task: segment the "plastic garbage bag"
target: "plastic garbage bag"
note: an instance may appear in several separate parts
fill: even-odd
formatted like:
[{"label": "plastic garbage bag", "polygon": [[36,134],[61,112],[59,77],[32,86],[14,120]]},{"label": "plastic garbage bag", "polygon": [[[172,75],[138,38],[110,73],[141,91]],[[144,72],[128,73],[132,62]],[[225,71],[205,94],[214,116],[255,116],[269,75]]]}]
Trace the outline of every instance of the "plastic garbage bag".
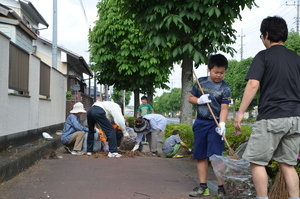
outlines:
[{"label": "plastic garbage bag", "polygon": [[54,138],[47,133],[48,132],[43,132],[42,135],[45,139],[52,139]]},{"label": "plastic garbage bag", "polygon": [[236,151],[237,155],[242,159],[235,160],[237,159],[232,159],[228,156],[222,156],[214,155],[210,157],[210,159],[215,175],[223,182],[227,197],[231,199],[239,199],[248,198],[246,199],[256,198],[256,194],[254,186],[252,179],[252,176],[250,164],[247,160],[243,159],[242,156],[248,143],[243,143]]}]

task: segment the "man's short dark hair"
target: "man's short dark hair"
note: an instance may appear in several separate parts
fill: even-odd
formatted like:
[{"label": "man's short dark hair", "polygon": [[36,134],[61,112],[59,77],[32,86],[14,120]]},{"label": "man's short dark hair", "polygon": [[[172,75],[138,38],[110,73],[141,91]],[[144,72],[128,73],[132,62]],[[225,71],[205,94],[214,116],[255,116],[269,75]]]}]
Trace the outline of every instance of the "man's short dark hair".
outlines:
[{"label": "man's short dark hair", "polygon": [[281,41],[284,42],[287,40],[288,34],[288,30],[286,22],[282,17],[276,16],[270,17],[272,16],[269,16],[263,20],[261,24],[260,31],[264,38],[265,38],[267,33],[268,33],[268,40],[270,40],[272,42],[277,42]]},{"label": "man's short dark hair", "polygon": [[172,135],[175,135],[180,134],[179,130],[174,130],[172,133]]},{"label": "man's short dark hair", "polygon": [[145,100],[143,99],[148,100],[147,96],[143,96],[142,95],[141,100]]},{"label": "man's short dark hair", "polygon": [[226,57],[224,55],[220,54],[214,54],[216,55],[211,55],[208,62],[208,68],[211,69],[216,66],[217,67],[225,67],[225,71],[227,69],[228,65],[228,61]]}]

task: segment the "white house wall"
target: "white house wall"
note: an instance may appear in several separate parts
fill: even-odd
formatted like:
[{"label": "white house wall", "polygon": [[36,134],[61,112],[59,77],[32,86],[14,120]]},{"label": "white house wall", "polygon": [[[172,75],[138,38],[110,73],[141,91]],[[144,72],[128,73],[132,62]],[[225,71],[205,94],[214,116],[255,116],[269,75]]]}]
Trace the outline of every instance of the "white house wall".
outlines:
[{"label": "white house wall", "polygon": [[21,132],[32,130],[63,123],[65,122],[65,114],[66,106],[65,101],[66,93],[65,95],[66,87],[66,77],[62,74],[54,69],[51,69],[51,83],[50,100],[39,99],[39,94],[40,60],[37,56],[30,55],[29,78],[29,93],[30,97],[18,96],[8,94],[8,85],[9,63],[9,45],[10,41],[8,37],[1,33],[0,34],[0,54],[1,52],[0,61],[0,107],[2,114],[0,114],[0,136],[10,135]]},{"label": "white house wall", "polygon": [[[35,53],[37,56],[41,58],[41,60],[50,66],[52,66],[52,48],[47,45],[42,43],[41,40],[36,40],[37,51]],[[62,57],[61,54],[65,52],[62,52],[58,47],[57,52],[57,69],[64,74],[67,74],[67,64],[64,63],[60,61]]]}]

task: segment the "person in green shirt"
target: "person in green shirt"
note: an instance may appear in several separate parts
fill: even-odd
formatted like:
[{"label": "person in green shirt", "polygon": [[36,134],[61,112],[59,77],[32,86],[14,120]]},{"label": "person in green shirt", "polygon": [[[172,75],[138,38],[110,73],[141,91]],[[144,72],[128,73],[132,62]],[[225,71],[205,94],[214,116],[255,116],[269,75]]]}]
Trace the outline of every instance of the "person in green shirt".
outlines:
[{"label": "person in green shirt", "polygon": [[[147,96],[142,96],[141,99],[142,104],[139,107],[137,111],[137,118],[142,117],[148,114],[153,114],[154,112],[154,110],[150,104],[148,104],[148,100]],[[145,136],[143,134],[142,143],[143,144],[148,144],[148,143]]]},{"label": "person in green shirt", "polygon": [[139,107],[137,111],[137,118],[142,117],[146,115],[151,113],[152,115],[154,112],[154,110],[151,105],[147,103],[148,101],[148,100],[147,96],[142,96],[141,99],[142,104]]}]

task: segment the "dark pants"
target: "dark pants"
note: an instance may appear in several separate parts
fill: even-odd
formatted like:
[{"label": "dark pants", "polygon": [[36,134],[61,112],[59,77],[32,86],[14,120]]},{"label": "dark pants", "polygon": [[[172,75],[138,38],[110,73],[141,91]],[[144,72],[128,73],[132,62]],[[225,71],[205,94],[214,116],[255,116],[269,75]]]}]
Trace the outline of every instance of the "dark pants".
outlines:
[{"label": "dark pants", "polygon": [[87,120],[89,128],[88,136],[87,141],[87,152],[92,152],[93,150],[94,136],[94,127],[96,123],[98,123],[104,132],[106,136],[109,141],[109,151],[112,153],[117,152],[117,143],[116,132],[108,118],[106,116],[106,112],[101,107],[97,106],[92,106],[87,113]]},{"label": "dark pants", "polygon": [[123,135],[122,131],[118,130],[119,131],[116,131],[117,145],[117,147],[120,147],[121,142],[123,137]]}]

